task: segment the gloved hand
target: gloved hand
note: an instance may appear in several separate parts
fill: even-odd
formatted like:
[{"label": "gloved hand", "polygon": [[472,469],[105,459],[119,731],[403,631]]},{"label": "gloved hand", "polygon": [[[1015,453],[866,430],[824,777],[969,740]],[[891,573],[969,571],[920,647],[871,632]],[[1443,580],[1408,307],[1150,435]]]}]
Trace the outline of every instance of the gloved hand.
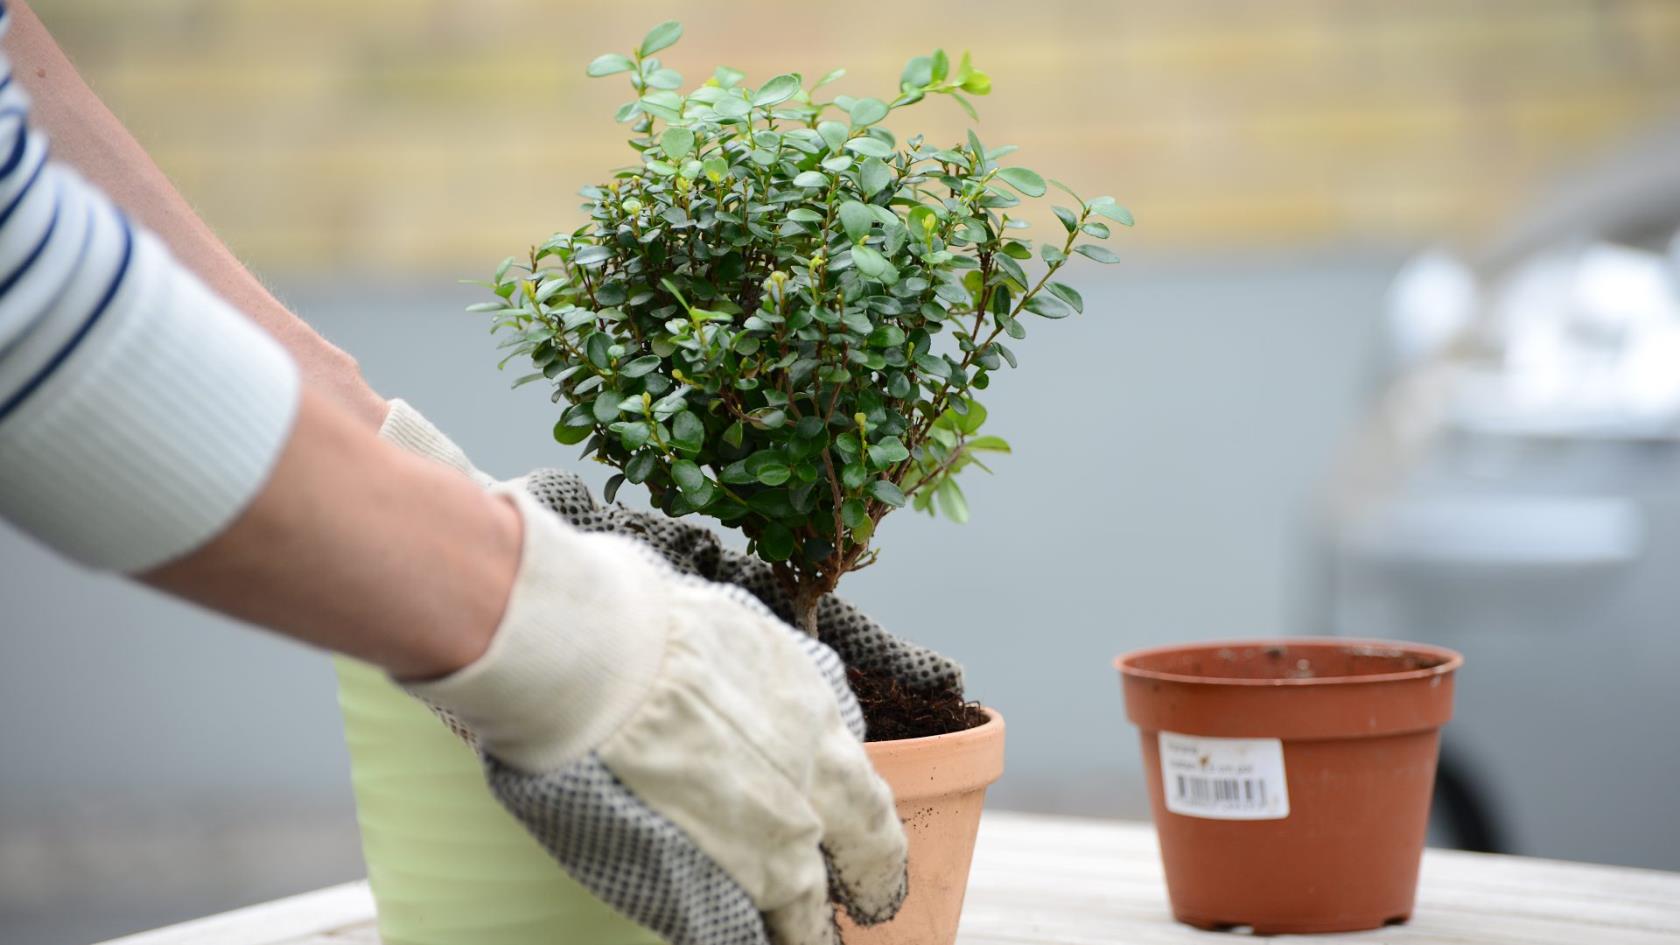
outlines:
[{"label": "gloved hand", "polygon": [[905,841],[889,790],[874,772],[861,744],[862,717],[835,652],[788,626],[741,589],[678,574],[644,545],[622,536],[585,533],[563,522],[520,487],[493,486],[516,504],[524,526],[522,561],[505,613],[487,650],[476,662],[442,679],[407,686],[476,743],[493,793],[574,878],[612,906],[678,945],[838,945],[831,897],[862,925],[894,915],[905,894]]},{"label": "gloved hand", "polygon": [[[724,548],[715,534],[703,526],[653,513],[599,503],[579,476],[562,470],[544,469],[512,482],[523,485],[545,505],[584,531],[631,535],[649,544],[678,572],[744,588],[786,622],[793,620],[793,603],[767,563],[750,555]],[[895,637],[853,605],[831,593],[818,603],[818,639],[839,654],[845,664],[863,671],[888,675],[908,690],[927,693],[949,692],[962,697],[963,677],[960,665],[933,651]],[[451,465],[488,487],[494,480],[476,468],[461,449],[406,402],[394,399],[380,435],[412,452]]]}]

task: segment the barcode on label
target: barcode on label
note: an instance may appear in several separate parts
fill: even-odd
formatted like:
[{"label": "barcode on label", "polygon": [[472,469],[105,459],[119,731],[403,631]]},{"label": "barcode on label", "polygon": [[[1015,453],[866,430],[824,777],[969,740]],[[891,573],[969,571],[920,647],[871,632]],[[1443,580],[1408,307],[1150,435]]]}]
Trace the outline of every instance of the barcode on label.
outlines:
[{"label": "barcode on label", "polygon": [[1238,739],[1160,732],[1158,743],[1165,808],[1173,813],[1200,818],[1243,820],[1283,819],[1289,815],[1289,798],[1282,743],[1279,739]]},{"label": "barcode on label", "polygon": [[1267,806],[1266,781],[1253,779],[1212,778],[1184,775],[1176,775],[1179,801],[1198,806],[1238,806],[1263,809]]}]

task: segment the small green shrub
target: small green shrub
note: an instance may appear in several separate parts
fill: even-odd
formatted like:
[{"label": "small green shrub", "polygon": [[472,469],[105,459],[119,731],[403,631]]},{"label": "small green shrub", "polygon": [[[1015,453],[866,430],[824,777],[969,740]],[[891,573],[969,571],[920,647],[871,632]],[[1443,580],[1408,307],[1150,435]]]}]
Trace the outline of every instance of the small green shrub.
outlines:
[{"label": "small green shrub", "polygon": [[1010,209],[1046,194],[1047,181],[1031,169],[997,164],[1014,147],[985,148],[975,133],[949,148],[895,135],[881,124],[895,111],[932,95],[949,96],[974,116],[968,96],[988,94],[990,77],[939,52],[909,61],[894,100],[818,97],[839,69],[810,84],[791,72],[749,88],[742,73],[725,67],[684,95],[681,76],[653,56],[682,35],[674,21],[654,28],[632,55],[604,54],[587,66],[592,77],[626,73],[638,98],[618,110],[639,160],[604,184],[583,189],[588,222],[502,263],[488,284],[498,299],[472,308],[491,313],[513,359],[529,357],[536,370],[514,384],[551,383],[555,402],[566,401],[553,436],[619,471],[606,487],[609,501],[624,481],[645,484],[657,506],[673,517],[698,512],[740,529],[793,593],[807,628],[817,600],[844,575],[876,560],[870,542],[883,515],[906,504],[962,522],[969,513],[956,476],[986,453],[1008,453],[1004,440],[981,432],[987,412],[977,399],[993,372],[1017,360],[1007,343],[1026,336],[1025,315],[1057,320],[1083,310],[1080,293],[1053,278],[1076,254],[1107,264],[1118,257],[1096,242],[1111,235],[1107,220],[1131,226],[1131,214],[1108,196],[1083,200],[1063,185],[1074,206],[1053,208],[1066,233],[1039,246],[1039,264]]}]

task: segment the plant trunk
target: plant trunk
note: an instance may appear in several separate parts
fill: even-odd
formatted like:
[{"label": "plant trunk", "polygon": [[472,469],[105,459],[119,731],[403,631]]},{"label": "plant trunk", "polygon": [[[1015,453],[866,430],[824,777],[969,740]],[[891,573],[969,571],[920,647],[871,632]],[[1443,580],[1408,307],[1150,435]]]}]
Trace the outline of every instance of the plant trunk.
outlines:
[{"label": "plant trunk", "polygon": [[804,632],[814,637],[819,637],[818,612],[821,599],[833,590],[837,579],[824,574],[796,570],[783,563],[773,564],[773,571],[783,590],[787,594],[791,604],[790,622]]},{"label": "plant trunk", "polygon": [[813,582],[802,581],[796,591],[793,600],[794,618],[796,626],[812,637],[819,637],[818,613],[820,602],[825,592]]}]

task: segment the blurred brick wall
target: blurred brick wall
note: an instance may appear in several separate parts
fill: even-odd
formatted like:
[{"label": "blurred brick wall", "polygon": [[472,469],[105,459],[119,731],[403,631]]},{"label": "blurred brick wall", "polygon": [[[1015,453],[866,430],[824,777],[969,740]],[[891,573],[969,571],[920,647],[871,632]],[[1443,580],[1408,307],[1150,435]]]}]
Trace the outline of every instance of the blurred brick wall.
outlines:
[{"label": "blurred brick wall", "polygon": [[[904,58],[936,46],[971,50],[997,87],[980,105],[985,140],[1024,146],[1014,159],[1094,193],[1114,192],[1147,224],[1127,238],[1138,247],[1299,247],[1352,241],[1388,244],[1478,228],[1547,175],[1671,115],[1680,103],[1680,3],[1675,0],[1213,0],[790,4],[751,0],[700,4],[550,0],[35,0],[36,8],[102,94],[239,252],[268,270],[471,273],[575,220],[573,191],[629,157],[610,113],[629,94],[621,79],[585,80],[581,66],[599,52],[632,47],[649,25],[670,16],[685,20],[689,35],[664,57],[692,82],[723,61],[760,80],[781,71],[850,68],[836,91],[889,97]],[[910,113],[939,136],[960,134],[964,119],[949,102],[933,102]],[[890,122],[900,132],[915,130],[906,115]]]}]

